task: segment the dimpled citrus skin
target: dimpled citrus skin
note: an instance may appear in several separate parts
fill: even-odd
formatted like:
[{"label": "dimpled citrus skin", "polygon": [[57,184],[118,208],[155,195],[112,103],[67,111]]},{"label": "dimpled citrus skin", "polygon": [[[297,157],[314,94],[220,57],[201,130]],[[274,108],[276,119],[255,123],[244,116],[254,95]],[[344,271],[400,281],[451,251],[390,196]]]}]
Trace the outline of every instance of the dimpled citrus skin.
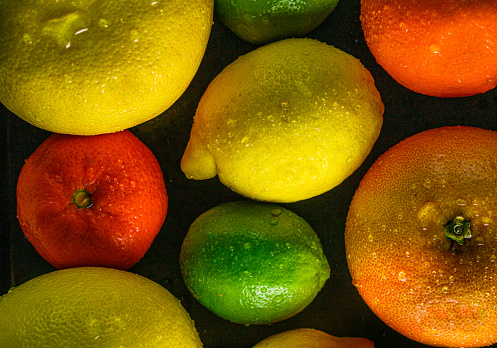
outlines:
[{"label": "dimpled citrus skin", "polygon": [[0,298],[0,346],[4,348],[34,347],[41,348],[63,347],[68,348],[110,347],[189,348],[201,348],[202,344],[193,322],[179,301],[167,290],[158,284],[146,278],[129,272],[99,267],[83,267],[57,271],[42,275],[12,289]]},{"label": "dimpled citrus skin", "polygon": [[[17,215],[23,232],[42,257],[57,268],[81,266],[101,266],[128,269],[142,258],[159,232],[167,214],[168,199],[164,180],[160,165],[151,151],[128,130],[120,132],[95,136],[82,136],[55,134],[46,139],[28,159],[22,169],[17,184]],[[88,207],[79,209],[73,202],[75,194],[81,190],[87,191],[93,204]]]},{"label": "dimpled citrus skin", "polygon": [[243,0],[217,0],[215,3],[215,9],[223,22],[238,36],[244,40],[256,44],[263,44],[286,38],[303,36],[319,26],[329,15],[337,5],[338,0]]},{"label": "dimpled citrus skin", "polygon": [[144,122],[160,114],[176,101],[188,86],[197,70],[203,56],[211,30],[213,11],[213,0],[104,1],[84,0],[75,1],[63,0],[59,1],[8,0],[0,2],[2,17],[0,24],[0,101],[10,110],[29,123],[52,132],[85,135],[90,135],[120,131]]},{"label": "dimpled citrus skin", "polygon": [[384,107],[371,75],[357,59],[342,51],[313,39],[287,39],[263,46],[239,58],[223,70],[211,83],[202,97],[195,115],[189,142],[181,162],[182,169],[187,177],[198,180],[212,178],[217,174],[221,182],[234,191],[250,199],[274,202],[291,202],[313,197],[331,189],[339,184],[360,166],[372,148],[380,132]]},{"label": "dimpled citrus skin", "polygon": [[364,338],[336,337],[319,330],[307,328],[301,328],[287,331],[273,335],[256,344],[253,348],[374,348],[374,343]]},{"label": "dimpled citrus skin", "polygon": [[361,22],[367,44],[377,61],[396,81],[415,92],[438,97],[455,97],[466,96],[482,93],[497,86],[497,56],[494,49],[497,44],[497,2],[484,0],[423,0],[414,2],[410,0],[362,0],[361,5]]},{"label": "dimpled citrus skin", "polygon": [[[497,343],[497,308],[495,279],[497,272],[497,241],[494,215],[497,210],[497,133],[489,130],[466,127],[444,127],[421,132],[397,144],[382,155],[364,176],[352,200],[346,224],[345,241],[348,265],[355,285],[365,301],[381,320],[409,338],[428,345],[448,347],[479,347]],[[463,245],[453,244],[444,234],[445,226],[458,215],[471,223],[471,237],[465,240]]]},{"label": "dimpled citrus skin", "polygon": [[277,205],[250,201],[238,201],[222,204],[209,210],[196,219],[189,229],[181,248],[180,261],[181,270],[185,283],[195,298],[207,308],[224,319],[247,325],[254,324],[268,324],[286,319],[300,312],[314,299],[330,275],[330,270],[319,239],[311,227],[303,219],[292,212]]}]

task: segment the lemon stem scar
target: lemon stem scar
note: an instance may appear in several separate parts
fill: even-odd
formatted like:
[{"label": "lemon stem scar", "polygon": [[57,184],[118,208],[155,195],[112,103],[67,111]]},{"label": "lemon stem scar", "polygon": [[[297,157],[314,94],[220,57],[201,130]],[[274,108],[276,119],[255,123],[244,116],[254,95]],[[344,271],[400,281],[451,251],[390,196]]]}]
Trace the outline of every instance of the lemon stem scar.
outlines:
[{"label": "lemon stem scar", "polygon": [[445,226],[444,231],[444,236],[450,240],[459,244],[459,245],[463,245],[466,239],[470,239],[471,237],[470,221],[465,219],[461,216],[457,216]]},{"label": "lemon stem scar", "polygon": [[73,202],[78,208],[79,209],[88,208],[92,206],[93,202],[92,202],[90,194],[85,190],[78,190],[73,197]]}]

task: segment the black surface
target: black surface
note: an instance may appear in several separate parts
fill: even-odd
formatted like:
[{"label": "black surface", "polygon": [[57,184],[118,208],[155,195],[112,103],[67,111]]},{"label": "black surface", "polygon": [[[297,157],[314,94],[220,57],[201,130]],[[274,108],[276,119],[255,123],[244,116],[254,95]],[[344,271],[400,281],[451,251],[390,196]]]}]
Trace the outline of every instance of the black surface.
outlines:
[{"label": "black surface", "polygon": [[[180,160],[187,143],[197,104],[210,81],[226,66],[239,56],[258,47],[242,41],[229,31],[216,16],[207,51],[198,73],[185,93],[169,110],[156,118],[131,130],[155,153],[162,167],[169,195],[169,209],[165,224],[147,254],[131,271],[145,276],[161,284],[179,298],[194,320],[205,348],[250,347],[269,335],[295,328],[312,327],[339,336],[359,336],[374,340],[376,348],[427,347],[403,337],[383,324],[367,307],[352,284],[346,263],[343,237],[348,206],[361,179],[376,158],[389,148],[408,136],[430,128],[455,125],[476,126],[497,131],[497,90],[470,97],[446,99],[424,96],[410,91],[396,83],[375,61],[365,43],[359,21],[359,0],[341,0],[328,19],[308,36],[330,44],[358,58],[372,74],[385,106],[384,123],[380,136],[369,156],[360,168],[338,187],[318,197],[284,206],[306,219],[320,237],[331,267],[331,277],[313,303],[297,316],[270,326],[246,326],[230,323],[214,315],[193,299],[182,282],[178,261],[180,246],[190,225],[201,213],[221,203],[242,198],[221,184],[217,178],[205,181],[191,181],[186,179],[180,169]],[[0,105],[2,144],[1,188],[5,198],[1,199],[0,244],[0,294],[6,293],[9,288],[55,269],[40,257],[22,234],[15,215],[15,188],[18,176],[24,161],[50,133],[29,125]]]}]

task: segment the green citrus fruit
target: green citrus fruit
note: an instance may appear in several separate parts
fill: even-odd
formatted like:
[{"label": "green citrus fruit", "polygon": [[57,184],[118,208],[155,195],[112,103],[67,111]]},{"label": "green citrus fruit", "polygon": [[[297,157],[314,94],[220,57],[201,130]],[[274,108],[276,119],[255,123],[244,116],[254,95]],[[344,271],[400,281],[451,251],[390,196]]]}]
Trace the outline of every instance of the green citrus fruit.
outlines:
[{"label": "green citrus fruit", "polygon": [[0,102],[24,120],[36,126],[53,132],[86,135],[109,133],[129,128],[159,115],[176,101],[189,85],[199,66],[205,51],[211,28],[214,4],[212,0],[176,0],[122,1],[64,0],[43,2],[31,0],[6,0],[0,2]]},{"label": "green citrus fruit", "polygon": [[193,322],[186,311],[172,294],[160,285],[139,275],[109,268],[83,267],[56,271],[35,278],[11,290],[0,298],[0,346],[4,348],[33,347],[56,347],[73,348],[102,347],[201,348],[202,344]]},{"label": "green citrus fruit", "polygon": [[251,201],[238,201],[222,204],[206,212],[196,219],[189,229],[181,249],[180,264],[183,277],[187,286],[195,298],[207,308],[219,316],[230,321],[247,325],[254,324],[267,324],[283,320],[298,313],[311,303],[330,275],[329,263],[324,255],[319,238],[308,223],[292,212],[275,204],[263,203]]},{"label": "green citrus fruit", "polygon": [[200,180],[219,176],[220,181],[237,193],[251,199],[275,202],[291,202],[314,197],[337,186],[360,166],[371,150],[381,130],[384,107],[371,75],[359,60],[336,48],[312,39],[287,39],[263,46],[239,58],[223,70],[210,84],[202,97],[196,112],[189,142],[181,162],[182,169],[188,178]]},{"label": "green citrus fruit", "polygon": [[263,44],[285,38],[304,36],[317,27],[328,17],[339,1],[337,0],[228,0],[215,0],[215,8],[222,21],[238,36],[244,40],[257,44]]},{"label": "green citrus fruit", "polygon": [[374,343],[365,338],[347,337],[337,337],[316,329],[304,328],[300,329],[296,329],[283,332],[273,335],[256,344],[253,348],[374,348]]}]

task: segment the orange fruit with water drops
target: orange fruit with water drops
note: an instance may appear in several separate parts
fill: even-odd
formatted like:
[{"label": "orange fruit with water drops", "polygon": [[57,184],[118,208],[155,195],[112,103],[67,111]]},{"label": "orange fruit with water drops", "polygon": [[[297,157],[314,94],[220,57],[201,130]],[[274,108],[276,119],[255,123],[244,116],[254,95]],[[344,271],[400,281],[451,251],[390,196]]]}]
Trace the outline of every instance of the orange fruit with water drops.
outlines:
[{"label": "orange fruit with water drops", "polygon": [[413,135],[394,146],[377,159],[362,180],[352,200],[346,223],[345,242],[348,264],[354,284],[362,297],[374,313],[389,326],[413,340],[429,345],[445,347],[480,347],[497,343],[497,286],[495,281],[497,274],[497,132],[471,127],[444,127],[429,130]]},{"label": "orange fruit with water drops", "polygon": [[367,44],[377,61],[396,81],[415,92],[438,97],[456,97],[480,94],[497,86],[497,56],[494,51],[497,44],[497,1],[479,0],[421,0],[416,2],[409,0],[361,0],[361,22]]},{"label": "orange fruit with water drops", "polygon": [[121,132],[95,136],[81,136],[54,134],[44,141],[28,159],[22,169],[17,184],[17,216],[23,232],[41,256],[56,268],[64,268],[80,266],[102,266],[127,270],[143,257],[161,228],[167,213],[168,201],[166,189],[160,165],[150,149],[128,130]]},{"label": "orange fruit with water drops", "polygon": [[346,337],[338,337],[319,330],[308,328],[304,328],[300,329],[295,329],[279,333],[271,336],[263,340],[254,346],[253,348],[374,348],[374,343],[366,338]]}]

